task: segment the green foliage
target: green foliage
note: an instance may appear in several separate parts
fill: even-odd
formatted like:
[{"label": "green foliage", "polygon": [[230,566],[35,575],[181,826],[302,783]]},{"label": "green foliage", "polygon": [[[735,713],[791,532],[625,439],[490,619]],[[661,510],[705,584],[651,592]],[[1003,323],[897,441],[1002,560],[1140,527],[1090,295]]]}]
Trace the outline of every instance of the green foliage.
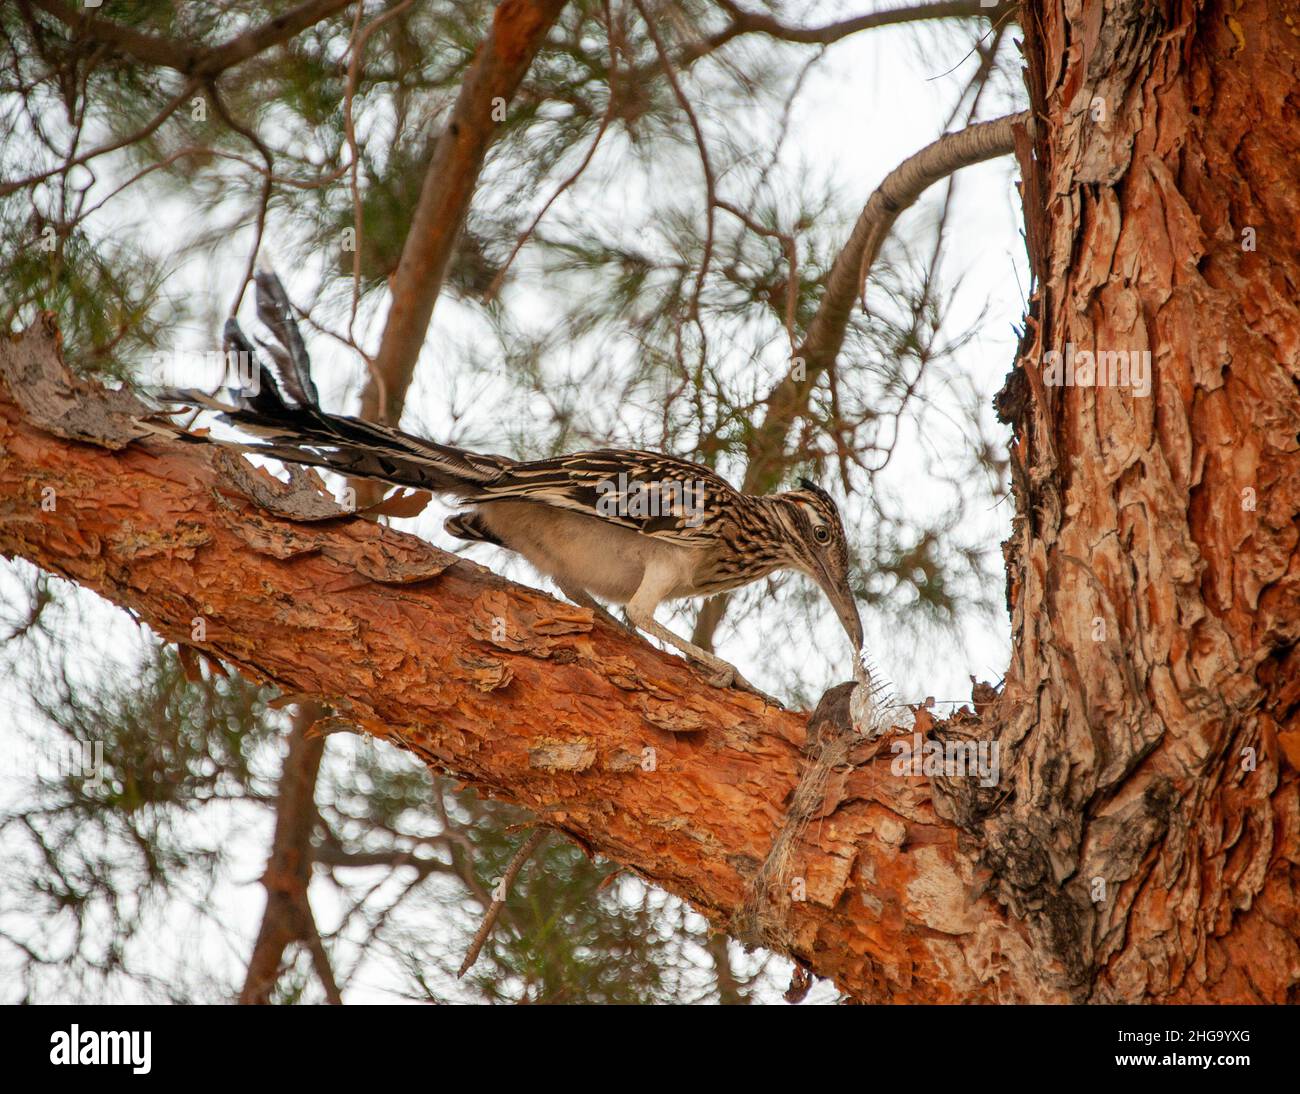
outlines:
[{"label": "green foliage", "polygon": [[[187,681],[173,650],[152,642],[137,665],[110,660],[96,666],[70,654],[68,607],[57,597],[41,611],[41,621],[3,649],[8,667],[32,674],[26,688],[35,712],[20,771],[29,778],[27,795],[0,813],[0,837],[7,849],[0,872],[0,952],[26,968],[27,989],[88,993],[125,991],[125,985],[173,998],[182,985],[157,986],[142,955],[151,950],[163,911],[173,902],[203,907],[212,901],[218,881],[233,861],[234,845],[213,835],[239,829],[232,807],[265,799],[274,794],[279,721],[268,713],[262,693],[239,678]],[[52,615],[64,621],[52,629],[46,624]]]}]

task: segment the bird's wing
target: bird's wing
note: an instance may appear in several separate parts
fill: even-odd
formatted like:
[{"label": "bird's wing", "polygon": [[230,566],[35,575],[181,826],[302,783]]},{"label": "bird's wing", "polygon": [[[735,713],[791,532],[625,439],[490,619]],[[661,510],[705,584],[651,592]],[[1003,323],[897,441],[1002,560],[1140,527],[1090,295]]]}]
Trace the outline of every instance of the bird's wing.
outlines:
[{"label": "bird's wing", "polygon": [[516,464],[465,499],[470,502],[529,501],[594,516],[645,535],[688,546],[703,546],[713,543],[719,534],[718,513],[728,511],[727,500],[736,493],[731,486],[709,469],[695,463],[648,452],[633,450],[598,450]]}]

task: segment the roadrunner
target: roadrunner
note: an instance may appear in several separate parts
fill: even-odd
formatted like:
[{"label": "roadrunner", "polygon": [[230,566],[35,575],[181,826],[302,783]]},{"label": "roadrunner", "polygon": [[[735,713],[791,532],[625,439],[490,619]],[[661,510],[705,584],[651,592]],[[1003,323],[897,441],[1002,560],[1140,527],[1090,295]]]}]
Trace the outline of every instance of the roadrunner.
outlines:
[{"label": "roadrunner", "polygon": [[456,499],[465,509],[446,520],[445,529],[456,538],[495,544],[523,555],[536,569],[552,578],[568,599],[608,617],[598,600],[624,606],[633,626],[669,644],[706,669],[713,686],[751,688],[728,663],[673,633],[654,618],[661,602],[707,597],[751,583],[775,571],[792,569],[810,576],[827,595],[857,652],[863,643],[861,623],[848,579],[849,555],[844,528],[832,497],[812,482],[801,478],[799,489],[765,497],[740,493],[706,466],[641,450],[603,449],[532,461],[473,452],[423,439],[393,428],[321,411],[303,343],[281,284],[272,273],[257,274],[258,315],[280,344],[262,343],[280,373],[274,377],[233,319],[225,327],[226,350],[256,367],[255,383],[236,393],[233,406],[195,391],[170,392],[165,400],[203,405],[263,443],[238,447],[284,461],[329,469],[342,475],[426,490]]}]

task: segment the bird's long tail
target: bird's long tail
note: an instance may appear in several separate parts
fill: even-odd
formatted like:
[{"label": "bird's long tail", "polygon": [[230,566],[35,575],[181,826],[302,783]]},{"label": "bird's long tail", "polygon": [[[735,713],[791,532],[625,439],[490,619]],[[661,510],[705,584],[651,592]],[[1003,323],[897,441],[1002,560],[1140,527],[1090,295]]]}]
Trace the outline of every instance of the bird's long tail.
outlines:
[{"label": "bird's long tail", "polygon": [[224,402],[201,391],[169,389],[154,395],[161,403],[187,404],[217,411],[220,418],[259,440],[252,444],[167,428],[185,439],[197,442],[217,443],[291,462],[329,469],[344,475],[464,497],[496,478],[514,462],[506,457],[476,453],[419,438],[397,429],[322,411],[311,375],[309,358],[282,285],[272,272],[256,274],[258,316],[276,341],[260,343],[276,367],[272,371],[233,318],[227,321],[223,335],[228,362],[239,362],[239,375],[249,383],[234,392],[234,402]]}]

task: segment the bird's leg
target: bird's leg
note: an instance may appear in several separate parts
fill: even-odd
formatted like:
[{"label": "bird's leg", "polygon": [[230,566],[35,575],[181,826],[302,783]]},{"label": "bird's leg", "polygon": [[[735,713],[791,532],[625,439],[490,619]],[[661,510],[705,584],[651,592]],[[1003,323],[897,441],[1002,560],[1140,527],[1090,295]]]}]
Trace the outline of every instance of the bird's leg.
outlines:
[{"label": "bird's leg", "polygon": [[629,615],[634,625],[641,631],[664,641],[710,671],[713,675],[709,682],[715,687],[726,688],[741,679],[735,668],[725,661],[682,638],[655,620],[652,614],[639,611],[634,605],[629,605]]},{"label": "bird's leg", "polygon": [[628,623],[622,622],[601,605],[585,590],[556,580],[557,584],[564,596],[574,603],[590,610],[597,616],[614,626],[634,634],[639,630],[659,638],[681,651],[689,658],[703,665],[713,674],[709,681],[712,686],[723,688],[734,686],[757,695],[774,706],[783,707],[780,702],[748,683],[732,665],[678,636],[655,620],[652,612],[639,617],[632,604],[627,605]]},{"label": "bird's leg", "polygon": [[734,686],[758,696],[768,703],[782,709],[783,704],[746,681],[728,662],[682,638],[655,620],[652,608],[646,608],[647,599],[641,599],[645,584],[627,606],[627,613],[634,626],[645,633],[658,638],[681,652],[689,659],[703,666],[712,674],[709,681],[712,687],[725,688]]},{"label": "bird's leg", "polygon": [[591,610],[593,614],[613,626],[623,630],[635,633],[629,625],[621,621],[600,604],[588,593],[582,589],[556,580],[556,583],[563,595],[575,604]]}]

